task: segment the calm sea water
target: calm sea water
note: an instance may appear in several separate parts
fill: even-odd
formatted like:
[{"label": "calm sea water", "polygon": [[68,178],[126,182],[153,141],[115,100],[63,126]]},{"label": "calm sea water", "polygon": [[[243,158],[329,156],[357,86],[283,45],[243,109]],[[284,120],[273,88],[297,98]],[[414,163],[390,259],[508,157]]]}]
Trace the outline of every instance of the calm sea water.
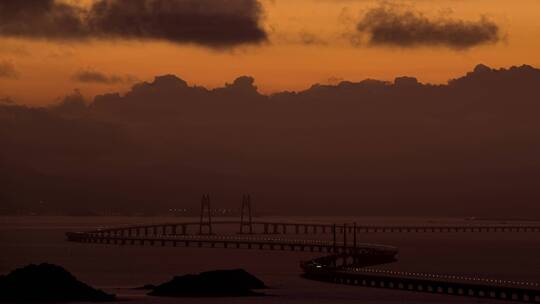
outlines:
[{"label": "calm sea water", "polygon": [[[132,303],[356,303],[493,303],[475,299],[327,284],[305,280],[300,277],[299,261],[318,256],[310,253],[186,248],[89,245],[65,242],[64,232],[89,229],[97,227],[141,223],[180,221],[185,219],[179,218],[91,217],[0,217],[0,274],[5,274],[13,269],[31,263],[49,262],[61,265],[81,280],[95,287],[105,289]],[[398,262],[382,266],[381,268],[409,271],[455,274],[540,282],[540,233],[433,233],[375,234],[358,234],[359,241],[397,246],[400,250]],[[159,283],[169,280],[172,276],[209,270],[243,268],[262,279],[271,289],[267,291],[268,297],[223,299],[185,299],[155,298],[146,296],[144,291],[135,291],[130,288],[150,283]],[[355,222],[360,223],[414,224],[459,223],[462,219],[390,218],[364,217],[360,218],[330,217],[293,218],[289,217],[283,220],[331,223]],[[277,218],[264,218],[272,221]]]}]

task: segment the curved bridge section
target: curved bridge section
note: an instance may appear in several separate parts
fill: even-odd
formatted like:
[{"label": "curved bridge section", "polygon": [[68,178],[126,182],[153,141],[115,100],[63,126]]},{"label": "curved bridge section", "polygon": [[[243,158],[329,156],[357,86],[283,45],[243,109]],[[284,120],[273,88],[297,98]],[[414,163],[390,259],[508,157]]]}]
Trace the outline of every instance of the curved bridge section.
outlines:
[{"label": "curved bridge section", "polygon": [[[506,281],[489,279],[481,280],[466,279],[462,277],[387,271],[372,269],[365,267],[394,262],[399,249],[394,247],[374,244],[356,243],[356,233],[367,231],[356,225],[332,225],[289,223],[252,222],[249,224],[260,224],[263,228],[262,235],[256,235],[252,227],[248,233],[253,235],[231,234],[213,234],[212,224],[238,224],[240,228],[247,226],[242,223],[234,221],[224,221],[205,224],[190,222],[103,228],[85,232],[70,232],[66,234],[68,241],[83,243],[121,245],[191,247],[295,251],[321,253],[320,257],[300,263],[305,278],[324,282],[368,287],[463,296],[524,302],[540,303],[540,288],[536,283]],[[310,231],[314,233],[333,233],[333,240],[304,239],[297,237]],[[272,235],[273,230],[281,225],[283,233],[289,227],[293,227],[291,234],[298,232],[296,238]],[[188,234],[188,227],[198,225],[199,234]],[[347,236],[350,231],[353,235],[352,244],[347,242]],[[336,237],[339,231],[343,237],[343,242],[337,242]],[[265,224],[273,229],[265,230]],[[208,230],[202,231],[205,225]],[[246,233],[241,229],[239,233]]]},{"label": "curved bridge section", "polygon": [[537,288],[528,288],[503,284],[483,284],[483,282],[465,282],[458,280],[439,280],[431,278],[419,278],[402,275],[395,275],[353,271],[346,268],[339,268],[319,265],[312,262],[302,264],[306,278],[330,283],[351,285],[376,288],[382,288],[409,291],[451,295],[522,302],[535,303],[540,303],[540,290]]}]

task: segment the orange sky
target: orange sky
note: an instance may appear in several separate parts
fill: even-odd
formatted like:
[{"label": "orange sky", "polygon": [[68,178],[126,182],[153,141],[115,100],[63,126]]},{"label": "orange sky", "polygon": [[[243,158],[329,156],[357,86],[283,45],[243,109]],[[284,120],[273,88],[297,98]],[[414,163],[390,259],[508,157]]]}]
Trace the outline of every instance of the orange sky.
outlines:
[{"label": "orange sky", "polygon": [[[460,51],[439,47],[404,49],[352,45],[347,37],[354,31],[355,23],[366,9],[377,5],[378,1],[347,0],[262,0],[265,12],[264,27],[270,33],[269,42],[263,45],[239,47],[233,50],[218,51],[196,46],[157,42],[100,41],[84,42],[53,42],[18,39],[0,39],[0,62],[8,62],[15,66],[18,78],[0,78],[0,98],[7,96],[22,104],[49,104],[77,88],[87,97],[106,92],[127,90],[132,83],[100,84],[79,83],[73,80],[73,74],[82,70],[90,70],[140,80],[150,80],[156,75],[173,73],[191,83],[211,87],[220,86],[241,75],[252,75],[261,91],[267,93],[283,90],[303,90],[315,83],[327,83],[337,79],[357,81],[367,78],[391,80],[396,76],[405,75],[417,76],[420,81],[440,83],[469,71],[479,62],[495,67],[528,64],[540,66],[540,1],[532,0],[509,1],[505,0],[436,0],[398,1],[430,15],[436,15],[444,11],[451,11],[451,17],[466,20],[477,20],[483,15],[496,22],[506,36],[505,40],[494,45],[486,45]],[[311,44],[302,43],[302,37],[317,37]]]}]

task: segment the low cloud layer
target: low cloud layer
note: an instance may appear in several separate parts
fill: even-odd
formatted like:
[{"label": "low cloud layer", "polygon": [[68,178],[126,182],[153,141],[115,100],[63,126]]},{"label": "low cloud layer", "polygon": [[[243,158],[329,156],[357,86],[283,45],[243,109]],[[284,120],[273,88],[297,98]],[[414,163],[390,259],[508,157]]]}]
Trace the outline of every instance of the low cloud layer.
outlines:
[{"label": "low cloud layer", "polygon": [[107,75],[107,74],[98,71],[90,70],[81,70],[73,75],[72,79],[78,82],[87,83],[111,84],[123,83],[127,83],[134,82],[135,78],[132,76]]},{"label": "low cloud layer", "polygon": [[0,78],[7,78],[14,79],[18,78],[18,73],[15,67],[11,62],[7,61],[0,61]]},{"label": "low cloud layer", "polygon": [[[0,106],[0,195],[4,200],[0,205],[0,212],[65,212],[131,213],[159,212],[172,208],[197,208],[199,194],[209,191],[221,196],[215,200],[224,208],[237,208],[238,194],[248,191],[257,195],[257,209],[262,213],[304,213],[328,215],[328,203],[332,202],[332,212],[352,214],[434,215],[463,217],[478,214],[488,217],[540,214],[540,162],[538,158],[540,150],[539,90],[540,70],[529,66],[495,69],[479,64],[473,71],[444,85],[422,84],[412,77],[398,77],[394,82],[366,80],[360,82],[340,81],[335,85],[316,85],[304,91],[279,93],[268,96],[259,94],[252,77],[241,77],[221,87],[210,89],[191,84],[173,75],[158,76],[152,81],[135,84],[129,92],[103,94],[87,102],[79,92],[70,93],[59,105],[45,108],[5,105]],[[40,200],[48,203],[45,210]]]},{"label": "low cloud layer", "polygon": [[0,36],[68,40],[78,40],[91,38],[106,39],[118,39],[163,40],[175,43],[191,43],[216,48],[224,48],[249,43],[259,43],[267,40],[267,34],[260,25],[262,8],[258,0],[95,0],[90,7],[84,8],[51,0],[5,0],[0,2]]},{"label": "low cloud layer", "polygon": [[423,46],[442,46],[457,49],[465,49],[485,44],[497,43],[501,38],[499,26],[488,18],[482,17],[476,21],[459,20],[445,17],[429,18],[422,13],[409,9],[405,9],[392,6],[381,6],[367,11],[357,25],[357,31],[361,34],[367,35],[368,44],[374,46],[388,46],[408,48]]}]

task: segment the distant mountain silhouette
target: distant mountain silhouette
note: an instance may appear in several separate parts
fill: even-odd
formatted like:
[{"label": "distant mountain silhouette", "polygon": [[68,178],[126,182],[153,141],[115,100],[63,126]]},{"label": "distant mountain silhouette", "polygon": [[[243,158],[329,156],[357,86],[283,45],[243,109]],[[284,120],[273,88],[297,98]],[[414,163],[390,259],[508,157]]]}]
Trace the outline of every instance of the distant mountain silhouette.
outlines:
[{"label": "distant mountain silhouette", "polygon": [[48,264],[32,265],[34,264],[13,271],[5,276],[0,276],[0,302],[63,302],[86,301],[93,302],[114,301],[116,296],[107,294],[100,290],[96,290],[85,284],[79,281],[63,268],[59,266]]},{"label": "distant mountain silhouette", "polygon": [[504,69],[494,69],[479,64],[474,70],[443,85],[424,84],[412,77],[397,77],[394,82],[367,80],[356,82],[343,81],[336,85],[315,85],[304,91],[263,95],[258,92],[253,78],[244,76],[221,88],[211,89],[191,85],[174,75],[158,76],[151,82],[138,83],[124,95],[114,93],[97,96],[87,105],[78,94],[71,94],[60,104],[46,108],[31,108],[10,104],[0,106],[0,167],[4,173],[0,177],[7,186],[0,189],[0,198],[7,213],[14,209],[83,213],[87,211],[146,212],[177,207],[196,207],[200,193],[213,192],[224,207],[236,207],[238,193],[251,192],[257,196],[259,209],[271,212],[304,213],[351,212],[377,214],[391,212],[398,214],[474,214],[505,215],[509,212],[527,214],[539,211],[540,191],[534,181],[540,179],[539,143],[540,123],[536,115],[540,109],[540,70],[526,65]]}]

